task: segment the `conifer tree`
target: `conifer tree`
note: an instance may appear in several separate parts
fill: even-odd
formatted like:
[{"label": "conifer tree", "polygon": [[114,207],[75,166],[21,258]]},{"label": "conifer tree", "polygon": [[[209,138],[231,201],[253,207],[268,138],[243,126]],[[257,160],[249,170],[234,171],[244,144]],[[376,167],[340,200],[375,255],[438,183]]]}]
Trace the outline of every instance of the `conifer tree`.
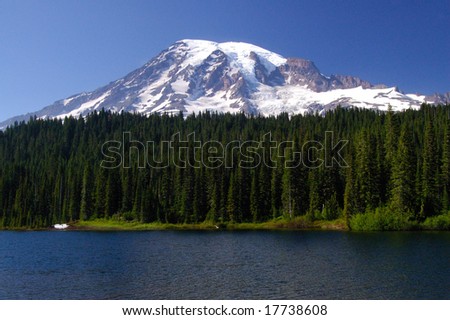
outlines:
[{"label": "conifer tree", "polygon": [[110,217],[118,212],[120,207],[120,201],[122,197],[122,193],[120,189],[120,178],[118,174],[118,169],[110,169],[107,174],[108,176],[106,185],[105,190],[105,198],[104,217]]},{"label": "conifer tree", "polygon": [[236,201],[238,197],[238,193],[235,186],[235,178],[233,174],[232,173],[230,180],[227,196],[227,205],[226,209],[227,213],[227,220],[233,223],[236,219],[236,213],[237,209],[236,205]]},{"label": "conifer tree", "polygon": [[252,220],[254,222],[260,221],[262,215],[261,208],[261,204],[262,202],[260,198],[261,194],[260,191],[260,187],[259,170],[257,167],[253,172],[252,180],[251,184],[250,205]]},{"label": "conifer tree", "polygon": [[103,216],[105,212],[106,196],[106,191],[105,187],[107,182],[106,169],[101,168],[96,172],[95,185],[95,198],[94,211],[94,215],[98,217],[103,217]]},{"label": "conifer tree", "polygon": [[323,208],[323,204],[320,202],[318,174],[318,170],[316,169],[311,169],[308,176],[308,182],[310,187],[309,190],[309,206],[308,215],[311,220],[317,219],[320,212],[321,212]]},{"label": "conifer tree", "polygon": [[400,128],[398,120],[398,116],[393,111],[391,106],[389,106],[388,111],[386,115],[385,130],[386,160],[388,164],[393,165],[396,159],[396,153],[397,145],[400,133]]},{"label": "conifer tree", "polygon": [[449,199],[449,195],[448,193],[450,189],[450,120],[446,118],[446,124],[444,133],[443,148],[442,152],[441,169],[440,186],[442,190],[442,202],[441,206],[444,213],[450,209],[449,204],[450,206]]},{"label": "conifer tree", "polygon": [[291,220],[294,216],[294,203],[292,185],[292,168],[285,168],[283,172],[282,181],[282,208],[283,216],[290,219]]},{"label": "conifer tree", "polygon": [[432,120],[430,118],[426,123],[424,137],[422,172],[422,188],[420,216],[420,219],[424,219],[428,216],[434,215],[438,210],[438,197],[437,199],[438,191],[438,157]]},{"label": "conifer tree", "polygon": [[415,192],[415,173],[414,150],[412,142],[412,131],[405,125],[402,128],[397,150],[396,158],[392,173],[391,182],[392,187],[391,196],[391,208],[395,214],[411,217],[416,210],[415,201],[416,197]]},{"label": "conifer tree", "polygon": [[193,208],[194,201],[195,183],[194,178],[195,180],[195,175],[194,168],[188,166],[187,168],[182,170],[184,175],[183,180],[183,185],[181,197],[181,209],[180,207],[181,216],[179,217],[180,221],[186,223],[197,220],[194,216],[194,206]]},{"label": "conifer tree", "polygon": [[385,191],[386,195],[389,195],[393,185],[390,185],[392,172],[395,165],[398,143],[399,138],[400,134],[400,128],[399,119],[398,115],[393,112],[391,106],[389,106],[388,111],[386,115],[385,126],[385,149],[384,147],[385,155],[385,161],[384,168],[387,170],[384,170],[383,175],[384,180],[387,182]]},{"label": "conifer tree", "polygon": [[347,168],[346,178],[346,182],[344,196],[344,203],[343,214],[346,221],[347,226],[350,227],[350,221],[352,217],[357,211],[357,205],[355,202],[357,193],[354,181],[354,169],[352,165],[354,163],[350,157],[349,162],[349,168]]},{"label": "conifer tree", "polygon": [[368,208],[375,208],[378,206],[380,198],[379,191],[379,181],[380,179],[376,159],[376,143],[372,136],[367,131],[362,131],[360,135],[357,147],[355,160],[356,170],[355,172],[356,176],[356,184],[358,188],[358,196],[360,200],[358,207],[358,211],[364,211]]},{"label": "conifer tree", "polygon": [[120,211],[124,213],[126,212],[130,212],[132,209],[132,204],[133,200],[132,193],[133,190],[132,185],[132,170],[128,169],[122,169],[121,174],[121,181],[122,187],[121,185],[122,195],[121,206]]},{"label": "conifer tree", "polygon": [[277,167],[272,170],[271,193],[271,209],[273,216],[270,218],[275,218],[281,215],[282,201],[283,186],[282,185],[283,175],[284,173],[283,166],[279,160]]},{"label": "conifer tree", "polygon": [[194,197],[193,210],[195,219],[193,222],[197,223],[205,220],[206,214],[208,211],[207,185],[207,181],[204,168],[195,170],[194,193]]},{"label": "conifer tree", "polygon": [[239,186],[238,190],[239,196],[239,217],[238,221],[243,222],[249,222],[252,220],[251,215],[250,197],[252,184],[251,179],[251,173],[250,169],[244,168],[240,165],[238,169],[238,176]]}]

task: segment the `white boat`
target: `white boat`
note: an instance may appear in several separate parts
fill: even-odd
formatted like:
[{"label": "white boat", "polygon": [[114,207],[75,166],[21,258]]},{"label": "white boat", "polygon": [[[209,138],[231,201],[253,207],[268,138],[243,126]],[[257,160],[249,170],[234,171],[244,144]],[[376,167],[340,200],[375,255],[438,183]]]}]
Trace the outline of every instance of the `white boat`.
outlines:
[{"label": "white boat", "polygon": [[52,226],[56,229],[65,229],[69,227],[69,225],[67,224],[56,224]]}]

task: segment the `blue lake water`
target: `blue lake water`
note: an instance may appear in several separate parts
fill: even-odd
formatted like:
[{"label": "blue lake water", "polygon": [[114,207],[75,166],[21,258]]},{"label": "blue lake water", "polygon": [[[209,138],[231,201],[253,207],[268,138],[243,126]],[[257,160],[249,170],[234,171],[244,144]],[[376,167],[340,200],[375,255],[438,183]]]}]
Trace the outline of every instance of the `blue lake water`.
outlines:
[{"label": "blue lake water", "polygon": [[137,232],[49,231],[26,232],[1,231],[0,236],[0,299],[450,299],[450,232],[409,232],[375,233],[278,231],[159,231]]}]

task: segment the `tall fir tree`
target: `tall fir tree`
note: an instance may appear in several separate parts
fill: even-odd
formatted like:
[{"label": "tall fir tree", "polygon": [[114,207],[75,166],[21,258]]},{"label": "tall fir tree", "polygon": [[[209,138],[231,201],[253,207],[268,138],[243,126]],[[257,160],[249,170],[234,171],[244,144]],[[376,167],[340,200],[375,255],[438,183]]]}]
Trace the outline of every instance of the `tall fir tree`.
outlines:
[{"label": "tall fir tree", "polygon": [[424,219],[429,216],[431,216],[438,212],[438,164],[438,154],[436,146],[433,123],[433,119],[428,119],[425,126],[422,169],[422,189],[421,200],[420,219]]},{"label": "tall fir tree", "polygon": [[414,159],[414,147],[412,143],[412,130],[405,125],[403,125],[398,145],[397,152],[391,178],[391,185],[392,185],[390,206],[394,213],[395,214],[408,217],[412,217],[416,209],[415,178],[416,167]]},{"label": "tall fir tree", "polygon": [[400,129],[399,116],[393,112],[392,108],[393,107],[389,106],[388,111],[385,118],[385,127],[384,131],[385,140],[385,149],[384,147],[385,154],[385,158],[384,156],[386,162],[384,166],[385,169],[383,173],[383,177],[386,182],[386,188],[385,192],[388,197],[393,186],[390,184],[392,172],[396,162],[396,157],[399,137],[400,135]]},{"label": "tall fir tree", "polygon": [[344,201],[343,214],[346,221],[347,227],[350,227],[350,221],[354,214],[359,213],[357,210],[357,203],[355,203],[357,198],[357,191],[355,186],[354,177],[354,170],[352,158],[349,158],[349,166],[347,169],[346,178],[346,182],[344,194]]},{"label": "tall fir tree", "polygon": [[441,204],[442,212],[445,213],[450,209],[449,197],[448,193],[450,189],[450,119],[447,117],[444,134],[442,155],[441,166],[440,187],[442,191],[442,202]]}]

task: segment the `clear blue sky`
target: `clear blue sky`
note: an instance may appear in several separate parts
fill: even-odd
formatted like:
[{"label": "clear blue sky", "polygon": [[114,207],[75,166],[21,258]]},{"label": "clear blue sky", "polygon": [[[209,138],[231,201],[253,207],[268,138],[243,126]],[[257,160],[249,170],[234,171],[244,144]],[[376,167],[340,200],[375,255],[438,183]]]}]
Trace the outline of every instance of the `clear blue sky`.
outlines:
[{"label": "clear blue sky", "polygon": [[58,100],[79,92],[93,90],[123,76],[146,62],[175,41],[186,38],[226,41],[243,41],[255,44],[288,57],[300,57],[312,60],[325,75],[333,73],[355,75],[371,82],[398,86],[402,91],[427,93],[450,91],[450,0],[421,1],[415,0],[342,1],[298,0],[210,0],[206,1],[172,0],[72,0],[0,0],[0,121],[15,115],[38,110]]}]

